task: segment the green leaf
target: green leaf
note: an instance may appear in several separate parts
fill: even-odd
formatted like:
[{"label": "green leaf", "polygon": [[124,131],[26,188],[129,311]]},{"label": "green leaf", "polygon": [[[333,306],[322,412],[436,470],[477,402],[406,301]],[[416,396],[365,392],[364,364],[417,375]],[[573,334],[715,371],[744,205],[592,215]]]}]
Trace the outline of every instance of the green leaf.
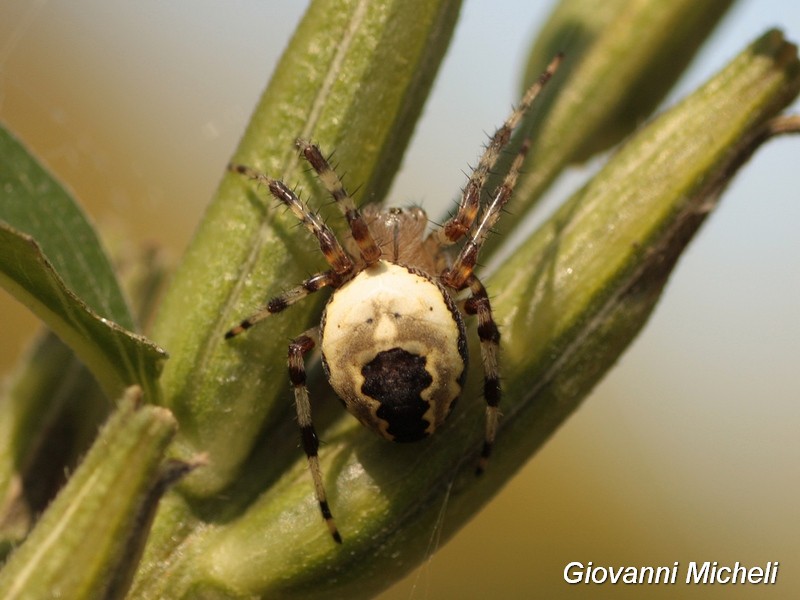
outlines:
[{"label": "green leaf", "polygon": [[[105,394],[95,378],[69,347],[50,331],[45,330],[38,335],[2,388],[0,400],[0,557],[23,539],[36,519],[50,502],[96,437],[98,429],[113,409],[112,399]],[[158,253],[148,249],[137,261],[126,260],[128,267],[122,275],[134,301],[140,319],[145,320],[164,271]]]},{"label": "green leaf", "polygon": [[120,402],[120,406],[103,430],[81,465],[42,517],[28,538],[11,556],[0,574],[0,596],[6,599],[58,597],[71,598],[122,598],[125,594],[158,501],[168,485],[190,469],[193,465],[164,463],[164,453],[178,425],[166,409],[141,405],[141,391],[133,387]]},{"label": "green leaf", "polygon": [[[214,494],[233,480],[265,427],[282,426],[292,407],[286,401],[286,342],[311,326],[321,298],[310,298],[285,318],[274,320],[250,335],[228,342],[222,335],[272,295],[294,285],[312,272],[325,268],[311,239],[298,233],[296,219],[275,207],[275,201],[240,175],[228,174],[223,180],[164,299],[152,332],[155,339],[172,353],[162,379],[167,403],[181,421],[180,452],[189,455],[200,450],[210,452],[210,466],[186,480],[195,495]],[[329,204],[327,196],[307,172],[294,145],[298,137],[315,140],[328,152],[336,150],[336,161],[347,166],[347,180],[361,185],[359,196],[366,201],[380,200],[388,188],[451,35],[460,3],[453,0],[408,0],[350,1],[317,0],[311,4],[262,98],[233,160],[287,181],[287,185],[305,184],[305,195],[315,195],[314,206]],[[344,223],[340,215],[331,223]]]},{"label": "green leaf", "polygon": [[5,385],[0,403],[0,557],[25,538],[35,519],[50,502],[64,482],[67,472],[73,471],[80,457],[84,455],[113,406],[90,373],[65,344],[50,331],[40,335]]},{"label": "green leaf", "polygon": [[[566,51],[565,61],[553,84],[519,132],[533,137],[527,164],[536,166],[523,171],[517,186],[518,193],[508,209],[517,215],[523,215],[534,207],[542,194],[565,168],[610,148],[636,129],[658,104],[687,66],[711,31],[732,5],[732,0],[711,0],[704,2],[685,0],[662,2],[634,0],[615,0],[599,3],[588,0],[561,0],[535,40],[526,69],[524,82],[532,82],[557,51]],[[497,235],[490,237],[482,253],[485,260],[523,219],[505,219],[498,224]]]},{"label": "green leaf", "polygon": [[134,330],[134,322],[109,261],[93,228],[80,208],[66,191],[7,130],[0,126],[0,219],[17,232],[30,236],[37,244],[65,285],[93,311],[127,329]]},{"label": "green leaf", "polygon": [[649,116],[684,71],[712,30],[733,4],[734,0],[710,0],[700,3],[689,0],[677,0],[670,2],[643,2],[636,0],[612,0],[599,4],[590,0],[561,0],[535,40],[526,69],[525,81],[533,81],[553,54],[560,50],[568,50],[564,88],[546,118],[540,120],[539,132],[543,139],[536,144],[543,158],[554,152],[565,162],[581,162],[615,145],[639,126],[642,119]]},{"label": "green leaf", "polygon": [[106,395],[99,390],[95,380],[72,351],[53,335],[41,335],[24,363],[18,367],[0,405],[0,537],[12,543],[25,535],[34,517],[44,509],[80,455],[85,452],[99,425],[111,409],[111,399],[130,383],[139,382],[156,398],[155,380],[164,354],[158,348],[122,328],[132,329],[134,323],[109,262],[89,221],[68,193],[11,134],[0,127],[0,282],[66,339],[103,385]]},{"label": "green leaf", "polygon": [[70,196],[6,130],[0,129],[0,283],[48,324],[76,353],[91,370],[110,397],[118,396],[125,386],[135,383],[141,384],[151,399],[158,399],[157,379],[165,353],[144,338],[131,332],[133,321],[109,262],[90,224]]},{"label": "green leaf", "polygon": [[0,283],[13,295],[47,323],[89,368],[109,395],[133,383],[141,383],[151,399],[158,399],[157,379],[165,353],[145,338],[124,329],[115,323],[96,314],[68,288],[32,238],[0,222]]},{"label": "green leaf", "polygon": [[[755,41],[702,87],[627,140],[600,173],[570,199],[525,243],[492,279],[492,288],[498,290],[496,305],[506,315],[504,344],[509,395],[503,434],[512,454],[534,451],[575,407],[643,326],[679,256],[705,219],[713,212],[727,183],[773,132],[773,119],[800,93],[800,63],[795,45],[786,41],[781,32],[773,29]],[[521,304],[519,298],[534,299],[528,305]]]}]

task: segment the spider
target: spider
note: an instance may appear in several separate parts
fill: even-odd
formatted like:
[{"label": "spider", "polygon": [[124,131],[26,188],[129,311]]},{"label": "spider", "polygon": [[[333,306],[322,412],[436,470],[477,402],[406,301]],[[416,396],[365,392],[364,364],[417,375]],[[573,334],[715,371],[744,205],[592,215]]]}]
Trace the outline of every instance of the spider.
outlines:
[{"label": "spider", "polygon": [[[296,146],[344,214],[352,237],[343,245],[317,214],[311,211],[286,184],[246,166],[231,163],[227,169],[263,184],[314,236],[330,268],[313,275],[295,287],[274,298],[225,334],[227,340],[325,287],[333,288],[319,324],[290,341],[288,352],[289,379],[293,387],[299,428],[321,514],[335,542],[343,542],[329,508],[318,457],[319,443],[312,420],[303,357],[316,346],[320,346],[323,369],[330,384],[345,406],[362,424],[392,442],[413,442],[427,437],[443,424],[461,394],[467,370],[468,355],[465,327],[461,313],[476,317],[484,376],[483,396],[487,405],[483,446],[475,472],[482,473],[490,456],[496,435],[501,391],[498,365],[499,335],[485,287],[473,272],[482,245],[510,198],[530,142],[526,140],[487,205],[480,209],[485,181],[522,118],[563,59],[559,53],[530,88],[502,126],[493,135],[466,183],[456,214],[425,236],[428,220],[422,208],[382,208],[370,204],[359,210],[317,145],[299,139]],[[468,288],[469,294],[460,307],[455,297]],[[449,247],[466,238],[455,258]]]}]

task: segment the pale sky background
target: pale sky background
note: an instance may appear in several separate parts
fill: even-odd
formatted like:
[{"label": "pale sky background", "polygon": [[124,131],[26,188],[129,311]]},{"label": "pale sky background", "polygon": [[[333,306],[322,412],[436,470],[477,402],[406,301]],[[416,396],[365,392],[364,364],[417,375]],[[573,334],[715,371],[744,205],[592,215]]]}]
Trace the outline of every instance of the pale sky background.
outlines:
[{"label": "pale sky background", "polygon": [[[796,373],[800,351],[800,203],[798,179],[799,137],[771,142],[744,169],[682,259],[649,325],[595,392],[499,497],[417,574],[387,594],[385,598],[504,597],[574,595],[576,588],[563,583],[562,570],[571,559],[604,564],[671,565],[673,561],[782,562],[779,586],[771,597],[800,597],[800,384]],[[0,5],[0,119],[33,148],[75,191],[95,221],[138,242],[155,240],[179,255],[202,212],[264,86],[306,3],[288,0],[217,2],[206,0],[111,2],[100,0],[3,1]],[[390,196],[391,203],[422,202],[432,215],[452,200],[487,133],[502,120],[518,94],[519,77],[531,40],[551,2],[467,0],[454,40]],[[668,98],[667,105],[694,89],[770,26],[781,26],[789,39],[800,42],[800,3],[780,0],[742,1],[731,11]],[[0,297],[0,325],[4,333],[2,366],[10,365],[37,321],[4,295]],[[648,596],[710,597],[722,592],[738,598],[764,597],[764,588],[647,588]],[[581,597],[615,597],[638,591],[609,586],[579,589]],[[560,200],[582,175],[578,170],[559,184],[554,194]],[[476,94],[470,80],[479,70],[482,94]]]}]

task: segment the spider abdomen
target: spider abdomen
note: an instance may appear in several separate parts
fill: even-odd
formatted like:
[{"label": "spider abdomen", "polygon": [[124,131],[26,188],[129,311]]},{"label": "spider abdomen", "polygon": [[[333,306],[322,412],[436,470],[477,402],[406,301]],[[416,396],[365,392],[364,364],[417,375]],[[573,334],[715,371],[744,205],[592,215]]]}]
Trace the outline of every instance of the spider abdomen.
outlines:
[{"label": "spider abdomen", "polygon": [[325,372],[334,390],[346,406],[362,423],[389,440],[403,442],[419,440],[433,433],[446,418],[460,394],[466,370],[467,356],[465,332],[461,315],[446,290],[425,273],[409,267],[382,260],[360,272],[333,294],[326,307],[321,326],[321,347]]}]

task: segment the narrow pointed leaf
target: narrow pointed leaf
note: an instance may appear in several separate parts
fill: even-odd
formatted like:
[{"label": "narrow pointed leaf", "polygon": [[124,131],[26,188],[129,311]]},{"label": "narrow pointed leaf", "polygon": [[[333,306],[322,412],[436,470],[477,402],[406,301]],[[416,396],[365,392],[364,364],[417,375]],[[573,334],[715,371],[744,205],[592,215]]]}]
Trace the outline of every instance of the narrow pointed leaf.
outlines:
[{"label": "narrow pointed leaf", "polygon": [[[734,2],[729,0],[659,2],[650,0],[616,0],[600,3],[583,0],[562,0],[537,36],[529,58],[524,81],[532,82],[556,52],[563,51],[566,56],[562,70],[528,121],[532,143],[527,162],[529,166],[521,176],[516,197],[508,209],[516,215],[522,215],[532,208],[556,177],[570,164],[583,162],[595,154],[611,147],[637,128],[665,96],[717,24]],[[489,256],[522,219],[508,219],[499,223],[497,234],[488,240],[483,256]]]},{"label": "narrow pointed leaf", "polygon": [[157,398],[156,381],[165,353],[142,337],[132,333],[133,321],[115,276],[91,226],[70,196],[6,130],[0,128],[0,284],[47,323],[76,353],[90,368],[110,397],[117,397],[125,386],[139,382],[152,398]]},{"label": "narrow pointed leaf", "polygon": [[[50,502],[96,437],[98,429],[113,409],[113,402],[104,392],[93,375],[64,342],[49,330],[40,332],[2,387],[0,401],[0,557],[23,539],[38,516]],[[125,262],[129,266],[122,275],[126,280],[140,319],[144,321],[164,273],[158,254],[149,249],[139,260]]]},{"label": "narrow pointed leaf", "polygon": [[83,212],[66,189],[45,170],[22,144],[0,126],[0,220],[17,231],[33,238],[67,287],[95,312],[129,330],[134,330],[134,322],[111,265],[92,226]]},{"label": "narrow pointed leaf", "polygon": [[140,389],[132,388],[121,402],[119,408],[102,431],[88,455],[65,487],[44,514],[28,538],[11,556],[0,573],[0,596],[8,600],[28,598],[123,598],[156,505],[166,486],[182,470],[164,462],[164,452],[178,425],[166,409],[142,405]]},{"label": "narrow pointed leaf", "polygon": [[114,407],[90,373],[68,346],[51,332],[43,332],[6,383],[3,396],[0,400],[0,557],[24,539],[33,523],[65,481],[67,472],[73,472],[79,458],[85,454],[99,427]]},{"label": "narrow pointed leaf", "polygon": [[114,322],[96,314],[67,287],[33,238],[0,222],[0,284],[36,314],[73,349],[76,354],[89,368],[109,395],[119,392],[127,385],[140,382],[151,400],[158,397],[157,377],[166,353],[145,338],[122,328]]}]

